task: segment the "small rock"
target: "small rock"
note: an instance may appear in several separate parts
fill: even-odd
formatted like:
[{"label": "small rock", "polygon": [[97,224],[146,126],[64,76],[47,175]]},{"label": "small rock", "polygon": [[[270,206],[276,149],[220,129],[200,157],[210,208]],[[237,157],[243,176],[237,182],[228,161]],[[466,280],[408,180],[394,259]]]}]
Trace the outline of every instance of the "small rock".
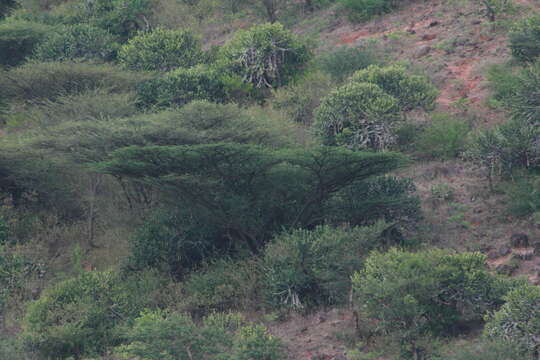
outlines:
[{"label": "small rock", "polygon": [[415,56],[418,58],[423,57],[429,54],[432,48],[429,46],[420,46],[416,52]]},{"label": "small rock", "polygon": [[497,259],[499,257],[499,253],[497,251],[493,250],[491,251],[490,251],[486,254],[487,258],[487,259],[492,260]]},{"label": "small rock", "polygon": [[501,246],[498,251],[499,256],[505,256],[511,253],[511,249],[507,246]]},{"label": "small rock", "polygon": [[439,21],[435,20],[436,21],[432,21],[429,25],[429,27],[433,27],[439,25],[440,23]]},{"label": "small rock", "polygon": [[473,25],[478,25],[482,23],[482,21],[477,19],[475,20],[474,20],[470,23]]},{"label": "small rock", "polygon": [[528,247],[529,245],[529,239],[527,234],[521,233],[513,233],[510,239],[510,243],[512,247],[519,248]]},{"label": "small rock", "polygon": [[421,40],[425,41],[429,41],[434,39],[438,36],[435,34],[426,34],[422,36]]}]

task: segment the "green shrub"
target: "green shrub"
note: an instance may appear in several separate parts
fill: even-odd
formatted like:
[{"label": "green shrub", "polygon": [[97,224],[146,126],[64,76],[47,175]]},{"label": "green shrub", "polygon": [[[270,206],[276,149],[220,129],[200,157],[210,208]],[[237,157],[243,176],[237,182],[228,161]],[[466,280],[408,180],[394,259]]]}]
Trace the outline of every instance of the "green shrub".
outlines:
[{"label": "green shrub", "polygon": [[452,159],[457,157],[464,151],[467,144],[467,136],[470,130],[470,125],[468,121],[461,119],[454,118],[448,115],[441,114],[432,116],[432,122],[424,130],[419,137],[417,141],[417,150],[423,155],[427,155],[434,158],[445,159]]},{"label": "green shrub", "polygon": [[399,119],[400,113],[397,100],[392,96],[384,92],[381,88],[374,84],[357,82],[347,84],[335,90],[323,99],[321,105],[315,110],[315,126],[317,131],[323,138],[325,144],[342,145],[355,149],[384,150],[395,141],[391,128],[394,122]]},{"label": "green shrub", "polygon": [[523,360],[523,354],[511,344],[500,342],[482,342],[480,343],[462,346],[456,346],[454,352],[443,359],[450,360]]},{"label": "green shrub", "polygon": [[416,223],[421,217],[420,199],[416,194],[416,187],[411,179],[391,176],[384,176],[382,177],[375,177],[362,182],[355,182],[336,194],[333,210],[335,218],[347,218],[350,224],[355,225],[362,225],[371,224],[378,220],[384,220],[389,223],[393,223],[401,227],[407,227]]},{"label": "green shrub", "polygon": [[110,272],[86,272],[75,278],[63,281],[45,290],[40,299],[30,304],[27,311],[23,336],[28,347],[36,351],[44,358],[66,359],[71,357],[80,359],[82,355],[92,355],[103,354],[109,347],[118,345],[124,337],[120,327],[124,322],[137,316],[143,309],[151,304],[161,282],[154,276],[145,276],[140,279],[130,278],[123,278],[118,274]]},{"label": "green shrub", "polygon": [[394,249],[386,253],[375,252],[367,259],[363,270],[354,274],[352,280],[359,310],[365,312],[366,316],[376,321],[384,332],[396,335],[402,344],[411,346],[412,353],[417,355],[421,350],[415,342],[428,335],[444,335],[460,322],[474,320],[478,321],[486,311],[494,309],[502,303],[502,297],[510,285],[490,274],[485,264],[486,257],[479,253],[465,253],[457,254],[442,250],[432,250],[415,253],[409,253]]},{"label": "green shrub", "polygon": [[173,274],[179,279],[217,251],[216,244],[220,243],[220,237],[219,230],[212,224],[207,224],[187,212],[175,214],[161,212],[150,218],[130,241],[131,255],[129,264],[137,269],[152,267]]},{"label": "green shrub", "polygon": [[0,94],[8,98],[14,98],[18,100],[36,101],[53,100],[60,96],[77,94],[94,89],[105,88],[114,93],[134,91],[137,84],[149,78],[146,74],[122,71],[111,65],[97,65],[85,63],[63,62],[45,62],[43,63],[30,63],[3,73],[0,77]]},{"label": "green shrub", "polygon": [[189,275],[185,281],[183,289],[186,294],[185,302],[189,311],[208,313],[212,311],[224,311],[232,309],[244,311],[248,309],[257,309],[261,304],[261,287],[260,283],[262,274],[262,269],[258,259],[246,260],[234,260],[225,258],[221,258],[212,262],[208,265],[200,270]]},{"label": "green shrub", "polygon": [[147,19],[152,12],[153,6],[155,2],[152,0],[97,0],[93,1],[77,0],[74,2],[65,4],[64,8],[59,10],[60,16],[65,23],[75,24],[86,23],[103,29],[118,37],[119,37],[122,43],[142,30],[147,30],[149,26]]},{"label": "green shrub", "polygon": [[347,13],[349,20],[356,22],[366,21],[375,16],[384,14],[390,12],[398,6],[399,0],[339,0],[342,7]]},{"label": "green shrub", "polygon": [[257,359],[272,360],[285,360],[286,356],[283,345],[280,339],[269,334],[268,330],[259,324],[254,326],[247,326],[240,329],[235,339],[233,348],[234,358],[236,360],[253,360]]},{"label": "green shrub", "polygon": [[398,100],[400,108],[404,111],[408,111],[417,108],[421,108],[427,110],[433,110],[438,93],[435,87],[427,77],[418,75],[409,74],[406,68],[401,66],[395,65],[383,67],[375,65],[371,65],[365,69],[358,71],[351,78],[351,82],[365,82],[377,85],[384,91]]},{"label": "green shrub", "polygon": [[484,331],[484,335],[492,340],[508,342],[517,346],[524,352],[530,353],[530,359],[536,359],[540,350],[538,339],[540,335],[540,287],[528,285],[523,285],[508,293],[505,298],[505,304],[489,318]]},{"label": "green shrub", "polygon": [[286,29],[280,24],[263,24],[254,26],[248,30],[239,30],[231,41],[222,47],[220,54],[221,66],[240,76],[243,80],[257,88],[275,88],[285,85],[300,74],[311,57],[311,51],[307,44],[299,39],[290,31]]},{"label": "green shrub", "polygon": [[521,61],[534,61],[540,54],[540,15],[535,15],[522,20],[516,24],[509,34],[509,46],[514,57]]},{"label": "green shrub", "polygon": [[511,110],[514,117],[515,118],[522,120],[528,124],[535,125],[540,121],[540,98],[538,95],[540,92],[540,57],[538,60],[531,64],[521,71],[517,80],[518,85],[515,89],[515,96],[512,97],[508,105]]},{"label": "green shrub", "polygon": [[522,179],[514,183],[508,185],[507,189],[508,205],[508,209],[511,214],[519,217],[524,216],[528,216],[540,211],[540,178],[532,175],[531,177]]},{"label": "green shrub", "polygon": [[7,16],[12,10],[16,8],[19,4],[16,0],[2,0],[0,3],[0,20],[1,20]]},{"label": "green shrub", "polygon": [[48,35],[53,32],[54,28],[50,26],[26,21],[15,20],[13,21],[7,21],[0,24],[0,65],[9,66],[14,66],[18,65],[31,56],[38,45],[45,40]]},{"label": "green shrub", "polygon": [[335,228],[328,226],[321,226],[312,231],[304,230],[296,230],[276,236],[267,246],[264,251],[263,269],[264,281],[264,290],[267,301],[273,306],[284,306],[296,308],[302,308],[320,305],[329,305],[342,304],[347,301],[350,290],[350,277],[353,272],[360,267],[363,258],[373,249],[379,246],[381,234],[388,225],[383,223],[378,223],[370,227],[346,228]]},{"label": "green shrub", "polygon": [[50,35],[36,47],[34,57],[39,61],[63,61],[79,59],[88,60],[102,60],[106,61],[111,60],[115,57],[117,46],[115,39],[108,31],[86,24],[75,24],[61,27]]},{"label": "green shrub", "polygon": [[249,89],[243,85],[241,80],[221,74],[219,72],[204,65],[191,68],[180,68],[171,72],[160,78],[150,80],[142,83],[137,87],[138,103],[140,107],[158,107],[181,106],[195,100],[205,100],[218,103],[227,102],[230,98],[238,95],[237,92],[248,93]]},{"label": "green shrub", "polygon": [[498,64],[500,65],[493,65],[489,67],[488,74],[489,85],[494,99],[499,104],[509,108],[514,100],[517,88],[519,87],[521,81],[517,72],[514,67]]},{"label": "green shrub", "polygon": [[195,35],[188,31],[182,30],[169,30],[159,28],[147,33],[141,33],[129,40],[126,44],[122,46],[118,54],[118,61],[125,67],[132,70],[143,71],[150,71],[154,70],[165,71],[170,71],[179,67],[191,67],[203,61],[203,54],[201,48],[201,42]]},{"label": "green shrub", "polygon": [[329,93],[333,87],[333,83],[329,76],[320,72],[315,72],[309,74],[294,84],[279,89],[274,92],[274,98],[272,103],[275,108],[284,112],[288,117],[296,122],[311,126],[314,110],[321,104],[321,99]]},{"label": "green shrub", "polygon": [[342,82],[351,76],[355,72],[366,68],[371,65],[378,63],[378,57],[372,46],[365,45],[357,47],[341,46],[332,51],[326,52],[318,56],[314,60],[318,69],[325,73],[329,74],[335,81]]},{"label": "green shrub", "polygon": [[170,313],[157,310],[144,312],[135,321],[133,327],[129,329],[126,336],[128,344],[118,347],[116,352],[131,358],[135,357],[150,360],[181,360],[204,359],[215,359],[232,345],[231,335],[227,333],[226,329],[215,326],[198,327],[187,314],[179,313]]}]

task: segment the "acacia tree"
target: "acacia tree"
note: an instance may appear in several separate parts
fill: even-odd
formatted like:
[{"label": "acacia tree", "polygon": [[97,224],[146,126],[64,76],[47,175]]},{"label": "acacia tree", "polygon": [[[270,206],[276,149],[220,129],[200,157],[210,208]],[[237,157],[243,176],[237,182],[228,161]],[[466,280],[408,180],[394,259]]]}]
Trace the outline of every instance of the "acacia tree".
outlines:
[{"label": "acacia tree", "polygon": [[[178,222],[182,231],[179,235],[161,237],[164,242],[172,241],[174,245],[155,245],[165,249],[178,249],[185,248],[180,242],[194,240],[194,236],[185,237],[182,233],[195,234],[200,244],[199,249],[238,249],[245,248],[257,253],[276,231],[294,228],[311,228],[328,220],[335,205],[333,198],[339,191],[354,183],[388,172],[403,163],[402,155],[388,153],[367,153],[353,152],[345,149],[324,147],[308,150],[286,150],[274,151],[251,145],[223,143],[189,146],[159,146],[129,147],[112,152],[110,160],[97,164],[98,171],[147,185],[160,192],[169,210],[179,212],[183,220]],[[347,222],[346,214],[334,220],[338,222]],[[175,261],[179,258],[167,256]]]}]

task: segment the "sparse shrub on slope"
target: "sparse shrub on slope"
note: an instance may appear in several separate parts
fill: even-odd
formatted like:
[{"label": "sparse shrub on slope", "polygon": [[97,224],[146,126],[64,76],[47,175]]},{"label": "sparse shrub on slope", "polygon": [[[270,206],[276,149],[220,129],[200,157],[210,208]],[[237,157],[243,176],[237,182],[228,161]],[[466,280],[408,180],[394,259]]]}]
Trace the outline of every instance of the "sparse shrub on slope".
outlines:
[{"label": "sparse shrub on slope", "polygon": [[341,6],[345,9],[350,20],[354,22],[366,21],[375,16],[384,14],[390,12],[396,8],[399,4],[399,0],[340,0]]},{"label": "sparse shrub on slope", "polygon": [[54,31],[54,27],[42,24],[19,20],[13,20],[0,23],[0,65],[9,66],[15,66],[20,64],[32,55],[37,46],[50,34]]},{"label": "sparse shrub on slope", "polygon": [[515,289],[506,295],[505,300],[505,304],[489,318],[484,331],[485,336],[496,341],[501,341],[508,342],[517,346],[524,352],[530,354],[530,359],[537,359],[540,351],[540,287],[528,285],[524,285]]},{"label": "sparse shrub on slope", "polygon": [[40,61],[62,61],[79,59],[88,60],[100,60],[105,61],[112,60],[116,54],[117,46],[115,39],[108,31],[86,24],[78,24],[60,27],[36,47],[34,57]]},{"label": "sparse shrub on slope", "polygon": [[424,130],[420,135],[417,141],[417,148],[422,154],[441,159],[452,159],[457,157],[465,150],[467,143],[467,136],[471,127],[467,120],[460,119],[442,114],[432,116],[432,122]]},{"label": "sparse shrub on slope", "polygon": [[535,60],[540,54],[540,15],[534,15],[517,23],[511,31],[509,35],[509,46],[514,57],[519,60],[530,62]]},{"label": "sparse shrub on slope", "polygon": [[285,85],[301,72],[311,57],[311,51],[306,42],[299,39],[290,31],[286,29],[280,24],[262,24],[254,26],[248,30],[240,30],[236,33],[234,38],[221,49],[220,58],[221,66],[239,75],[243,80],[257,88],[275,88]]},{"label": "sparse shrub on slope", "polygon": [[432,110],[438,94],[437,90],[427,77],[408,73],[405,67],[394,65],[382,67],[377,65],[372,65],[355,73],[351,78],[351,82],[365,82],[377,85],[384,91],[398,100],[400,108],[404,111],[408,111],[417,108],[421,108],[427,110]]},{"label": "sparse shrub on slope", "polygon": [[122,46],[118,54],[118,59],[120,63],[128,69],[140,71],[170,71],[176,68],[182,67],[189,68],[203,61],[203,54],[200,41],[194,34],[189,31],[183,30],[170,30],[158,28],[150,32],[145,33],[141,33],[129,40],[126,44]]},{"label": "sparse shrub on slope", "polygon": [[325,143],[331,145],[344,145],[353,149],[368,149],[378,151],[386,149],[394,142],[394,137],[391,129],[394,122],[400,118],[400,109],[396,99],[382,90],[378,85],[367,83],[353,82],[336,89],[323,99],[321,105],[315,111],[315,126],[318,133],[322,136]]},{"label": "sparse shrub on slope", "polygon": [[331,51],[320,54],[314,60],[318,68],[325,73],[329,74],[335,81],[342,82],[355,72],[366,68],[371,65],[378,63],[378,58],[373,48],[366,45],[357,47],[341,46]]}]

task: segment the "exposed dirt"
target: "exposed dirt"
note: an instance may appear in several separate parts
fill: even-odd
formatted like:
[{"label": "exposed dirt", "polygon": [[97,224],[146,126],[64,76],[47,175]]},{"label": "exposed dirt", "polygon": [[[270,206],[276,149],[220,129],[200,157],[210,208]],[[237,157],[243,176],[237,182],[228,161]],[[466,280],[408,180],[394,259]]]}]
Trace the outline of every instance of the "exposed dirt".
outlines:
[{"label": "exposed dirt", "polygon": [[284,340],[287,345],[288,351],[288,358],[296,360],[342,360],[346,354],[347,350],[346,346],[336,338],[342,337],[353,336],[355,327],[353,315],[351,311],[346,309],[334,309],[330,311],[322,311],[306,316],[294,314],[286,321],[275,325],[271,327],[272,333]]}]

